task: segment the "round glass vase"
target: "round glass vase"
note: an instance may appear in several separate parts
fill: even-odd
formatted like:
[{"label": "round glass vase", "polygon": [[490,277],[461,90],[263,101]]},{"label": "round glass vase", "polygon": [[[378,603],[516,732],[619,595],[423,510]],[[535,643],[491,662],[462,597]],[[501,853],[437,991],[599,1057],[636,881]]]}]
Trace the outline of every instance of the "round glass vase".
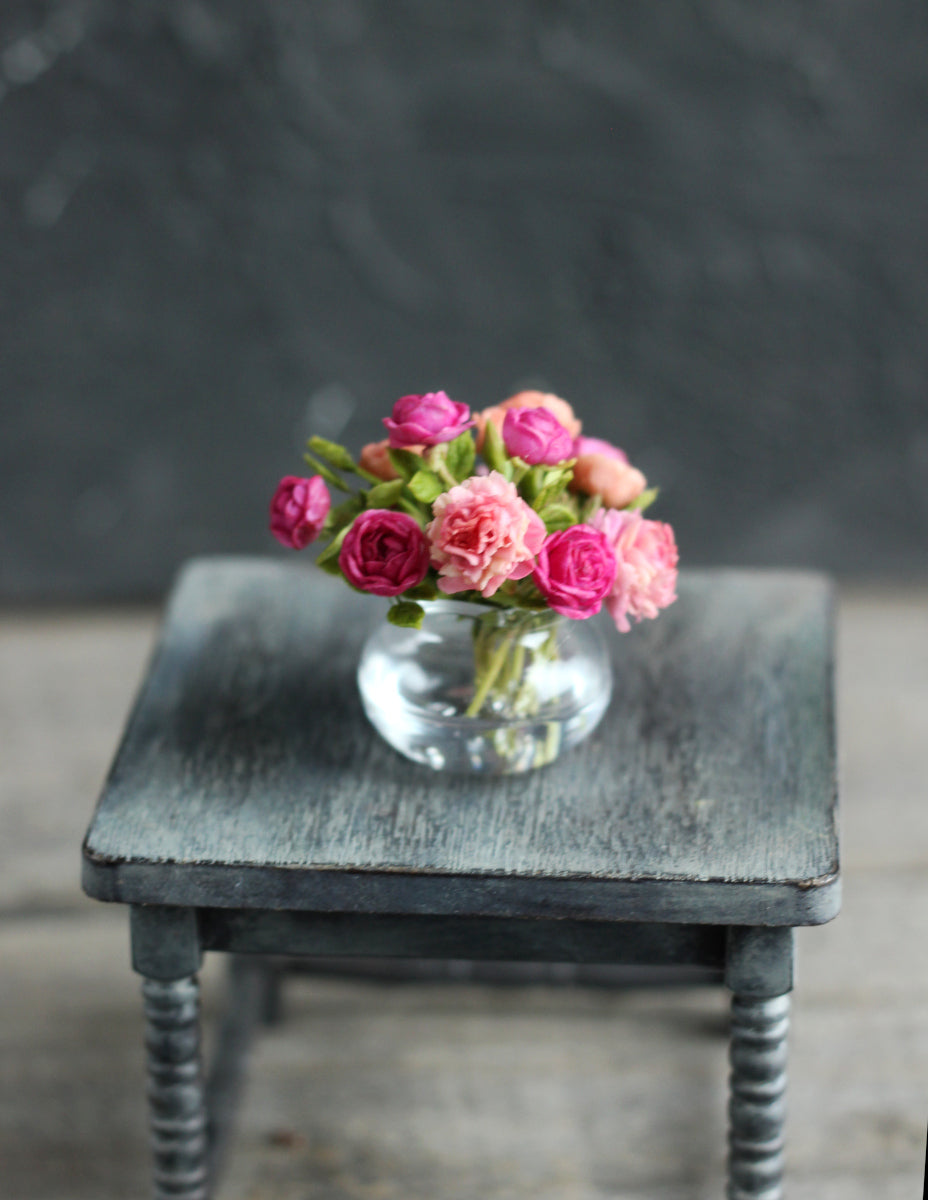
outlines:
[{"label": "round glass vase", "polygon": [[407,758],[446,771],[493,774],[520,772],[546,765],[590,734],[603,716],[611,697],[612,677],[610,658],[599,630],[590,621],[566,619],[549,610],[500,609],[450,599],[424,603],[425,616],[420,629],[395,627],[386,620],[367,638],[357,672],[360,694],[367,717],[385,740]]}]

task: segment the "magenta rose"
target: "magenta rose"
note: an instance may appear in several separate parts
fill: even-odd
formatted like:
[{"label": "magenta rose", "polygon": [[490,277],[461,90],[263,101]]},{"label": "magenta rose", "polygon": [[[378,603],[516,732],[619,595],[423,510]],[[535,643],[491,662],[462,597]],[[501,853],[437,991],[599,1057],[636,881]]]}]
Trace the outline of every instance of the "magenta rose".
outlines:
[{"label": "magenta rose", "polygon": [[318,537],[330,508],[331,502],[324,480],[318,475],[311,478],[285,477],[280,481],[271,502],[270,515],[270,532],[284,545],[294,549],[302,549]]},{"label": "magenta rose", "polygon": [[613,584],[616,570],[616,557],[605,535],[588,525],[577,525],[548,535],[539,553],[534,574],[534,582],[553,610],[572,619],[585,619],[598,613]]},{"label": "magenta rose", "polygon": [[360,514],[353,522],[345,536],[339,554],[339,565],[348,582],[359,590],[382,596],[396,596],[421,583],[429,569],[429,547],[424,533],[415,519],[406,513],[380,509],[370,509]]},{"label": "magenta rose", "polygon": [[475,424],[467,405],[452,400],[442,391],[420,395],[408,395],[401,398],[395,403],[391,416],[383,421],[389,432],[389,444],[392,449],[421,448],[451,441]]},{"label": "magenta rose", "polygon": [[620,632],[628,632],[630,628],[629,615],[637,621],[657,617],[658,611],[676,601],[676,591],[678,552],[672,528],[667,524],[643,518],[640,512],[600,509],[592,518],[591,525],[602,532],[615,552],[617,567],[614,582],[606,601],[606,606]]},{"label": "magenta rose", "polygon": [[486,475],[475,475],[439,496],[433,503],[434,520],[427,526],[432,562],[439,570],[438,588],[447,594],[468,590],[479,590],[484,597],[491,597],[507,579],[522,579],[533,571],[535,557],[545,537],[545,524],[519,495],[514,485],[495,470]]},{"label": "magenta rose", "polygon": [[547,408],[511,407],[505,411],[502,429],[502,437],[508,453],[513,456],[517,456],[530,465],[555,465],[572,457],[574,440],[569,432]]}]

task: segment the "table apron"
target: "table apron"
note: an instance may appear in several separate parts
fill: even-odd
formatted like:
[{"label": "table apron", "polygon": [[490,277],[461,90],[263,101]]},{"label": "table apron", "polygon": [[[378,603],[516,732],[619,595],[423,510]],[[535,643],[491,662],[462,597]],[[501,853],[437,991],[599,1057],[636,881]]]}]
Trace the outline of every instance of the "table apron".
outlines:
[{"label": "table apron", "polygon": [[361,956],[649,965],[680,964],[724,968],[726,957],[726,928],[722,926],[667,923],[494,918],[238,910],[224,909],[198,909],[199,942],[202,950],[294,956]]}]

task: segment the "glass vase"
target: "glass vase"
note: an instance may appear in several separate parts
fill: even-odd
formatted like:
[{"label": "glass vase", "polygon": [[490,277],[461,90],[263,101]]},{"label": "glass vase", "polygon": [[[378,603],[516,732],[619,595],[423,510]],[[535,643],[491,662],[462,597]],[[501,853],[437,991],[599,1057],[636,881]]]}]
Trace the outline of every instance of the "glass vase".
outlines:
[{"label": "glass vase", "polygon": [[405,757],[438,770],[492,774],[520,772],[546,765],[590,734],[604,715],[611,695],[612,677],[610,658],[599,629],[589,620],[568,620],[549,610],[499,609],[452,599],[423,603],[426,614],[420,629],[398,628],[385,620],[366,640],[358,669],[359,690],[366,714],[381,736]]}]

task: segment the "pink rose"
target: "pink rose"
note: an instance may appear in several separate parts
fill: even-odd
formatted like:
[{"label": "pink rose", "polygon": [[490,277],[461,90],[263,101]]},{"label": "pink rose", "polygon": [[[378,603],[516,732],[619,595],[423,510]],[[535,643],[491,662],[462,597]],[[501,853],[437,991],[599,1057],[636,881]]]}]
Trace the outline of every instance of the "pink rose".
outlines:
[{"label": "pink rose", "polygon": [[588,525],[577,525],[548,535],[539,553],[534,574],[534,582],[553,610],[572,619],[585,619],[599,612],[603,601],[612,588],[616,571],[616,557],[606,535]]},{"label": "pink rose", "polygon": [[286,476],[280,481],[271,502],[270,513],[270,532],[284,545],[294,549],[302,549],[318,537],[330,508],[331,501],[324,481],[319,475],[309,478]]},{"label": "pink rose", "polygon": [[507,452],[513,456],[517,456],[530,465],[555,465],[572,457],[574,440],[568,431],[549,410],[542,408],[524,408],[514,407],[505,411],[502,433]]},{"label": "pink rose", "polygon": [[574,439],[572,456],[577,458],[596,454],[626,463],[628,462],[628,458],[624,451],[601,439],[581,436]]},{"label": "pink rose", "polygon": [[382,596],[396,596],[422,582],[429,569],[429,547],[424,533],[414,518],[405,513],[382,509],[370,509],[360,514],[348,529],[339,552],[339,565],[349,583],[359,590]]},{"label": "pink rose", "polygon": [[[624,508],[640,495],[648,484],[641,471],[630,465],[621,450],[615,454],[606,454],[598,452],[580,454],[574,466],[570,490],[590,495],[599,495],[605,507],[619,509]],[[588,439],[579,439],[582,443]]]},{"label": "pink rose", "polygon": [[499,407],[505,410],[512,408],[543,408],[551,412],[556,418],[570,433],[573,438],[581,434],[581,422],[576,417],[570,404],[556,395],[533,390],[528,390],[516,394],[503,401]]},{"label": "pink rose", "polygon": [[545,538],[544,523],[519,495],[514,485],[495,470],[484,476],[473,476],[439,496],[433,503],[434,518],[426,530],[431,546],[431,558],[441,577],[438,582],[439,589],[448,594],[471,589],[480,591],[484,597],[491,597],[506,579],[521,579],[532,572],[535,558]]},{"label": "pink rose", "polygon": [[383,421],[389,432],[389,446],[395,449],[410,449],[415,447],[430,446],[451,441],[475,424],[467,405],[452,400],[442,391],[420,395],[408,395],[401,398],[394,405],[392,416]]},{"label": "pink rose", "polygon": [[645,618],[655,618],[660,610],[677,600],[676,591],[678,552],[672,528],[668,524],[645,519],[636,511],[621,511],[601,509],[592,517],[591,525],[602,532],[614,549],[617,565],[615,580],[606,605],[618,629],[624,633],[630,630],[629,615],[639,621]]}]

